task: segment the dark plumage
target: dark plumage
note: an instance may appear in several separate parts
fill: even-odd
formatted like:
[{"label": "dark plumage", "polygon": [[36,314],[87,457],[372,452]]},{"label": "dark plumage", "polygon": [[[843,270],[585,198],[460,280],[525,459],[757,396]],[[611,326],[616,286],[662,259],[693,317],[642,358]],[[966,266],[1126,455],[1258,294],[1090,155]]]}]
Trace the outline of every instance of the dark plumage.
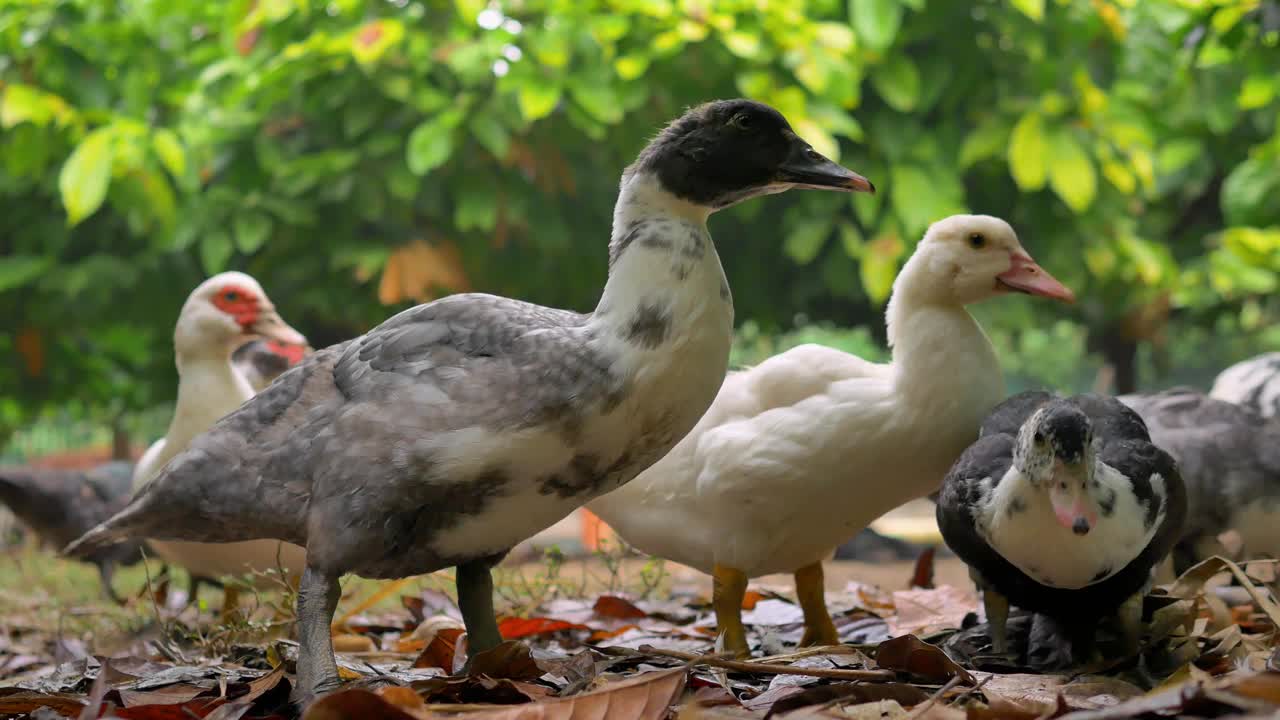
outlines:
[{"label": "dark plumage", "polygon": [[1231,529],[1239,533],[1246,555],[1280,556],[1280,419],[1266,418],[1247,407],[1219,400],[1189,388],[1177,388],[1154,394],[1121,396],[1121,400],[1140,413],[1150,429],[1152,440],[1176,459],[1187,489],[1188,515],[1182,537],[1173,554],[1175,572],[1179,574],[1206,556],[1224,552],[1216,536]]},{"label": "dark plumage", "polygon": [[124,535],[215,543],[273,537],[306,546],[307,564],[298,595],[299,685],[303,692],[330,690],[339,684],[329,632],[342,574],[399,578],[457,565],[459,601],[472,650],[488,649],[501,641],[493,614],[490,567],[519,541],[552,524],[588,500],[623,484],[665,454],[696,422],[713,400],[725,373],[732,333],[732,308],[724,298],[724,273],[704,223],[710,212],[740,200],[800,185],[850,191],[871,188],[865,180],[815,153],[766,105],[735,99],[695,108],[660,134],[624,176],[614,221],[609,279],[595,313],[581,314],[483,294],[454,295],[401,312],[358,338],[316,352],[190,443],[122,512],[68,548],[69,553]]},{"label": "dark plumage", "polygon": [[995,408],[984,423],[979,440],[963,453],[946,477],[938,500],[937,519],[947,545],[968,564],[984,595],[997,651],[1003,652],[1003,618],[1010,604],[1050,617],[1065,629],[1078,653],[1089,650],[1096,622],[1119,611],[1128,639],[1134,643],[1143,592],[1150,585],[1153,568],[1166,556],[1179,536],[1186,514],[1186,496],[1175,460],[1152,443],[1141,417],[1114,398],[1088,394],[1062,400],[1042,391],[1015,395]]},{"label": "dark plumage", "polygon": [[[22,467],[0,467],[0,500],[26,525],[46,542],[61,547],[110,517],[128,503],[133,464],[116,460],[85,471]],[[116,565],[130,565],[142,559],[142,542],[138,540],[125,540],[95,550],[81,559],[97,567],[105,594],[118,603],[122,601],[113,588],[111,582]]]}]

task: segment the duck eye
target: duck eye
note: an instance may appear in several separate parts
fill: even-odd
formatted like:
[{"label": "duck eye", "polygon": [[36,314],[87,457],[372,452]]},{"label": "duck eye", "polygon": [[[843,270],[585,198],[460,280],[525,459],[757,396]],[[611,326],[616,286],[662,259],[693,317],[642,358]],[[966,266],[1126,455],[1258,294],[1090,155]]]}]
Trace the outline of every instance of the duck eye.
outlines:
[{"label": "duck eye", "polygon": [[731,124],[741,129],[750,129],[752,122],[750,116],[745,113],[738,113],[731,118],[730,123]]},{"label": "duck eye", "polygon": [[1035,432],[1033,438],[1034,442],[1038,444],[1042,444],[1046,441],[1044,435],[1040,432]]},{"label": "duck eye", "polygon": [[982,249],[986,244],[986,237],[981,233],[971,233],[968,238],[968,244],[975,249]]},{"label": "duck eye", "polygon": [[223,300],[230,302],[234,302],[240,299],[240,296],[238,292],[231,290],[233,291],[227,291],[223,293]]}]

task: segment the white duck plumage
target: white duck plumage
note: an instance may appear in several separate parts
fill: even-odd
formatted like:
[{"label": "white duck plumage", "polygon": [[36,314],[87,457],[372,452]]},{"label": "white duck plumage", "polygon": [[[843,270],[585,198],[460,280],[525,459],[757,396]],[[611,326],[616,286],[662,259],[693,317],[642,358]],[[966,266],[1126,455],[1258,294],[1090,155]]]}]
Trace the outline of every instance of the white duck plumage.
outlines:
[{"label": "white duck plumage", "polygon": [[[809,630],[806,641],[834,641],[834,629],[821,604],[821,561],[839,544],[888,510],[937,489],[950,464],[976,436],[983,417],[1004,396],[1004,383],[993,347],[964,306],[1014,289],[1070,300],[1070,292],[1032,262],[1007,223],[991,216],[954,216],[934,224],[898,276],[886,315],[893,362],[879,365],[829,348],[805,344],[727,378],[708,413],[667,456],[622,488],[588,505],[627,542],[642,550],[710,573],[739,600],[746,578],[777,572],[796,572]],[[716,607],[729,649],[746,651],[732,596]]]},{"label": "white duck plumage", "polygon": [[1210,392],[1210,397],[1240,405],[1264,417],[1280,416],[1280,351],[1261,354],[1230,366],[1224,370],[1216,377]]},{"label": "white duck plumage", "polygon": [[[135,495],[173,458],[188,446],[191,440],[256,393],[248,378],[231,363],[232,353],[249,338],[262,337],[289,344],[306,346],[305,338],[281,319],[258,282],[250,276],[239,272],[225,272],[206,279],[189,295],[180,313],[174,334],[175,360],[180,380],[174,414],[165,436],[153,443],[139,460],[132,479]],[[282,570],[295,581],[305,566],[305,551],[296,545],[270,540],[217,544],[151,540],[148,544],[160,558],[187,569],[194,575],[210,578]]]}]

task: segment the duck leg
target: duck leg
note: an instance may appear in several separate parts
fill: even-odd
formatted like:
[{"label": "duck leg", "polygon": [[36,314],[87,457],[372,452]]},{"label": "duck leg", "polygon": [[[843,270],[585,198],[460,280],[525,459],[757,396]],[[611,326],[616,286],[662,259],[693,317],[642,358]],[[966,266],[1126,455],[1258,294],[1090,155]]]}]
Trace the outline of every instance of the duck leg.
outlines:
[{"label": "duck leg", "polygon": [[794,573],[798,600],[804,614],[805,632],[800,642],[800,646],[826,646],[839,644],[839,636],[831,617],[825,605],[825,591],[823,566],[821,560],[798,570]]},{"label": "duck leg", "polygon": [[746,592],[748,579],[742,571],[717,564],[713,567],[713,589],[712,604],[716,615],[718,631],[723,637],[724,650],[738,657],[749,657],[750,653],[745,631],[741,618],[741,607]]},{"label": "duck leg", "polygon": [[297,623],[300,648],[297,666],[298,672],[297,688],[302,698],[309,699],[338,688],[341,684],[333,649],[330,626],[340,598],[340,588],[337,577],[327,575],[308,567],[303,574],[297,597]]},{"label": "duck leg", "polygon": [[1123,652],[1127,655],[1136,655],[1140,649],[1143,632],[1142,620],[1144,599],[1144,593],[1140,591],[1124,601],[1117,611],[1121,635]]},{"label": "duck leg", "polygon": [[993,652],[1002,655],[1008,653],[1007,622],[1010,606],[1007,598],[994,590],[986,588],[982,589],[984,610],[986,615],[991,639]]},{"label": "duck leg", "polygon": [[473,657],[478,652],[489,650],[503,642],[495,617],[493,602],[493,585],[490,564],[484,561],[476,560],[457,566],[456,579],[459,606],[467,632],[468,656]]},{"label": "duck leg", "polygon": [[125,605],[125,600],[115,590],[112,583],[114,572],[114,562],[110,561],[103,561],[98,567],[102,589],[105,596],[117,605]]}]

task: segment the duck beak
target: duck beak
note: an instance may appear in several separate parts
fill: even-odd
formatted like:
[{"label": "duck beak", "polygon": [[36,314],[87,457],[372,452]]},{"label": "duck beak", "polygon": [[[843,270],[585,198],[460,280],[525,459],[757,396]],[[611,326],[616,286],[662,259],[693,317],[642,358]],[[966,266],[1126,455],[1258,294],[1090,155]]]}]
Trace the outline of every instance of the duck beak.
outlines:
[{"label": "duck beak", "polygon": [[830,160],[813,149],[798,136],[794,137],[789,155],[779,168],[775,176],[775,182],[788,184],[795,188],[832,190],[850,192],[875,193],[874,185],[864,177]]},{"label": "duck beak", "polygon": [[290,366],[295,365],[303,359],[305,355],[312,351],[309,345],[292,343],[287,343],[275,340],[271,340],[266,343],[266,348],[272,353],[285,359]]},{"label": "duck beak", "polygon": [[997,285],[1005,289],[1054,299],[1073,304],[1076,300],[1074,293],[1041,267],[1025,252],[1017,251],[1010,255],[1011,267],[1007,271],[997,276]]},{"label": "duck beak", "polygon": [[[1082,483],[1069,482],[1066,489],[1059,488],[1056,484],[1050,489],[1050,499],[1056,520],[1063,527],[1071,530],[1075,535],[1086,535],[1097,523],[1097,512]],[[1061,468],[1061,461],[1056,462]],[[1059,476],[1056,470],[1054,476]]]},{"label": "duck beak", "polygon": [[257,318],[245,329],[247,334],[256,335],[269,340],[273,340],[285,345],[294,345],[303,347],[307,346],[307,340],[303,335],[285,323],[276,311],[271,306],[260,308]]}]

